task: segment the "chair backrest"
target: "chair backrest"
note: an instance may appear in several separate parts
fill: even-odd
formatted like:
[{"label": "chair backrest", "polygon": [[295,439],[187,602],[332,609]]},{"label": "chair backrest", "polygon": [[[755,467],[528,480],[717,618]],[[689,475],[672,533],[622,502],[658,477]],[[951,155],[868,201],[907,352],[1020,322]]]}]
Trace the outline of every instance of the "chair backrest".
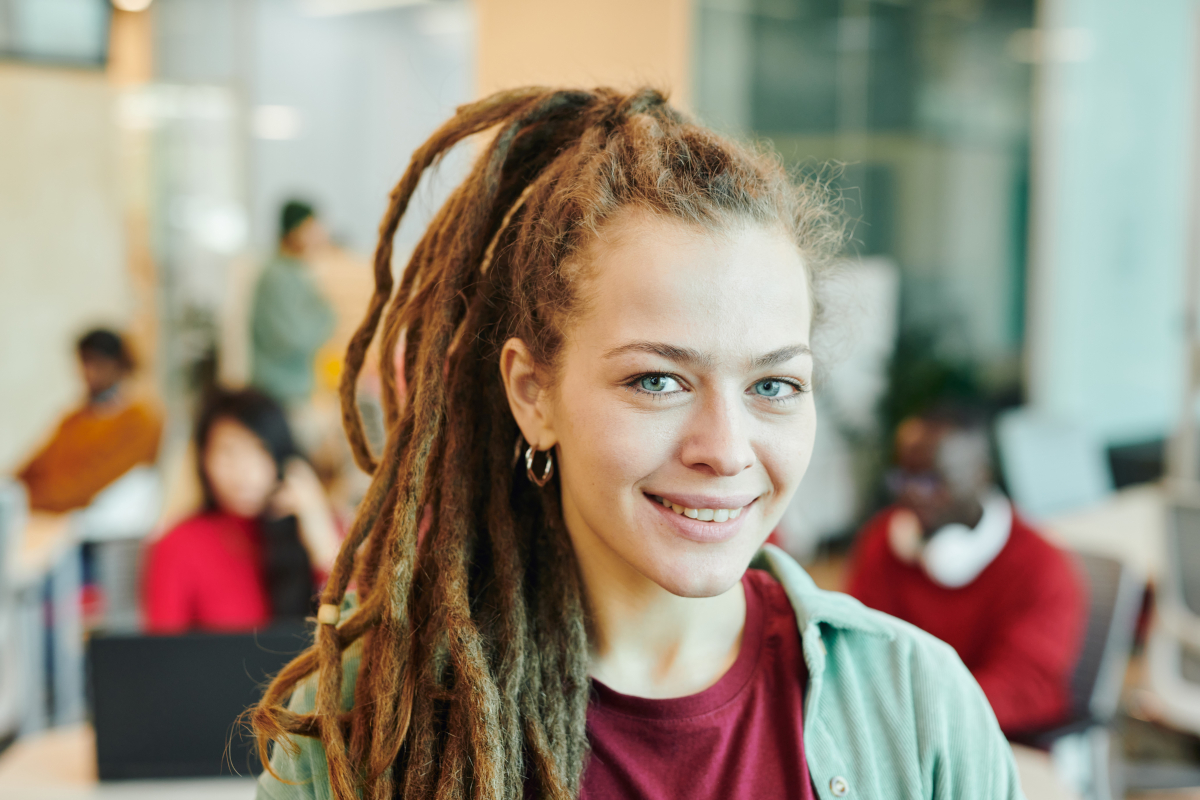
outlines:
[{"label": "chair backrest", "polygon": [[1077,553],[1076,558],[1087,584],[1089,598],[1087,626],[1084,640],[1072,679],[1072,711],[1075,718],[1089,717],[1101,722],[1111,721],[1118,709],[1120,694],[1143,598],[1143,584],[1121,561],[1105,556],[1087,553]]},{"label": "chair backrest", "polygon": [[1038,520],[1098,503],[1112,492],[1112,477],[1104,448],[1098,440],[1070,421],[1027,408],[1019,408],[1002,413],[996,421],[996,437],[1002,470],[1010,496],[1027,517]]},{"label": "chair backrest", "polygon": [[1164,592],[1171,594],[1174,601],[1181,602],[1191,615],[1200,617],[1200,508],[1190,504],[1176,503],[1168,509],[1167,535],[1168,569],[1164,579]]}]

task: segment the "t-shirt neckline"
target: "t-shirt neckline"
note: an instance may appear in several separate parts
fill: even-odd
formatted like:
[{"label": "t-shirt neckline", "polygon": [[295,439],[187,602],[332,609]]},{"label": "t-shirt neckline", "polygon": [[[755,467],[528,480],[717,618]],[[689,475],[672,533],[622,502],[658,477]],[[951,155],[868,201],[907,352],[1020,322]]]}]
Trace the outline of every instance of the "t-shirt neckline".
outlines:
[{"label": "t-shirt neckline", "polygon": [[673,698],[646,698],[621,693],[592,677],[593,710],[602,713],[614,713],[650,720],[678,720],[697,717],[714,712],[735,699],[749,683],[759,663],[765,639],[765,600],[756,581],[752,579],[748,570],[741,580],[746,600],[746,616],[739,651],[734,663],[713,685],[695,694]]}]

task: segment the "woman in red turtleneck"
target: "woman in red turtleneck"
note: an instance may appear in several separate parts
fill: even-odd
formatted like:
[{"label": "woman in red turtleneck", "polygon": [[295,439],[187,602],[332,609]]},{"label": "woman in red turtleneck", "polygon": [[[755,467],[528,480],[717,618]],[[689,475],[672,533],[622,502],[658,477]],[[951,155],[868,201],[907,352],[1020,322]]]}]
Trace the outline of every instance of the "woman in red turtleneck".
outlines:
[{"label": "woman in red turtleneck", "polygon": [[247,630],[267,624],[273,619],[311,614],[317,585],[329,569],[339,543],[333,518],[321,487],[310,467],[298,456],[283,412],[273,400],[254,390],[216,395],[200,418],[196,437],[198,467],[205,498],[204,509],[176,526],[150,547],[144,579],[144,601],[147,631],[154,633],[173,633],[191,630]]}]

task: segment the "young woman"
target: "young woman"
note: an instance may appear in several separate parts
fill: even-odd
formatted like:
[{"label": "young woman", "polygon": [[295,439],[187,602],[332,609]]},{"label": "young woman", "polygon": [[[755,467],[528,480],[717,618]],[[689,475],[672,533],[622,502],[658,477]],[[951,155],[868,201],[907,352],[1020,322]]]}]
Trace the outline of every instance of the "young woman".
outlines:
[{"label": "young woman", "polygon": [[[813,333],[823,322],[820,278],[840,242],[840,227],[820,185],[792,185],[778,163],[690,123],[656,92],[510,91],[464,107],[418,151],[392,197],[375,260],[377,291],[349,352],[342,390],[348,433],[361,465],[374,471],[373,484],[322,596],[315,646],[281,672],[253,714],[262,753],[277,741],[260,798],[465,798],[1020,797],[1011,755],[977,686],[949,648],[911,627],[866,609],[846,596],[818,591],[800,567],[777,549],[762,546],[805,472],[815,432]],[[392,293],[392,237],[422,173],[456,142],[494,127],[497,131],[472,172],[433,221]],[[381,317],[387,444],[377,462],[367,449],[353,402],[354,382]],[[388,356],[405,339],[403,399]],[[358,605],[344,599],[353,577]]]},{"label": "young woman", "polygon": [[204,498],[203,509],[168,532],[150,547],[144,579],[144,601],[147,630],[152,633],[173,633],[191,630],[248,630],[281,618],[301,618],[312,613],[316,591],[314,578],[328,573],[340,542],[332,514],[319,481],[297,452],[283,411],[275,401],[253,389],[215,395],[202,413],[196,431],[197,467]]}]

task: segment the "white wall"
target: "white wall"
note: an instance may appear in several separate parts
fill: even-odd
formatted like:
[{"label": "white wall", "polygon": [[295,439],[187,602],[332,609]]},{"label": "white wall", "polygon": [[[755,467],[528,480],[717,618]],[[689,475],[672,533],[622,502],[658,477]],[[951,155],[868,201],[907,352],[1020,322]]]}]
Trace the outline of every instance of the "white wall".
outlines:
[{"label": "white wall", "polygon": [[[416,149],[459,105],[473,98],[474,16],[466,2],[443,2],[332,16],[312,15],[313,4],[294,0],[160,0],[155,4],[156,76],[159,81],[226,85],[239,92],[244,105],[246,142],[246,190],[252,248],[261,255],[275,246],[279,205],[292,194],[315,201],[338,241],[364,256],[373,250],[388,194]],[[299,125],[289,139],[262,139],[251,134],[255,108],[279,105],[294,110]],[[400,249],[413,243],[423,227],[420,217],[433,203],[423,194],[411,222],[401,230]]]},{"label": "white wall", "polygon": [[1042,0],[1042,24],[1049,32],[1043,51],[1036,122],[1028,352],[1031,399],[1037,407],[1072,418],[1109,443],[1161,435],[1173,428],[1183,388],[1183,275],[1189,226],[1187,181],[1191,151],[1195,6],[1192,0],[1156,0],[1152,3],[1131,3],[1126,0]]},{"label": "white wall", "polygon": [[14,468],[48,432],[61,413],[82,398],[82,387],[75,364],[74,342],[86,327],[97,324],[124,326],[133,308],[126,262],[112,89],[102,73],[0,65],[0,472]]}]

